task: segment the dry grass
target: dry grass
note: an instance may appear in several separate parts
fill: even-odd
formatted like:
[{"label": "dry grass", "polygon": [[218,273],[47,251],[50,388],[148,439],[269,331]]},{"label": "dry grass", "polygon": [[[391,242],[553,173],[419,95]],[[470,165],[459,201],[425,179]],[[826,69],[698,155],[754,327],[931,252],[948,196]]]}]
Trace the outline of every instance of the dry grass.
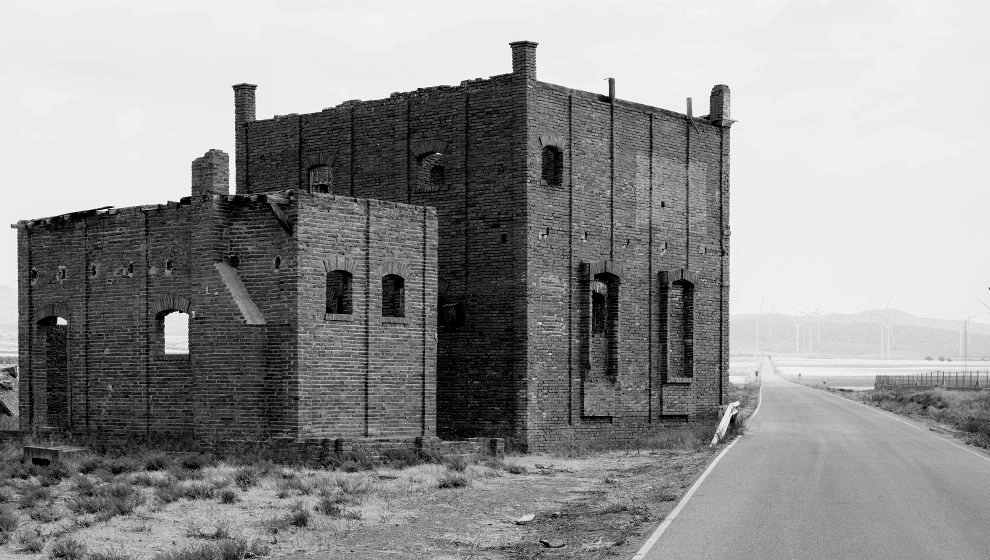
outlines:
[{"label": "dry grass", "polygon": [[[408,450],[391,451],[379,462],[357,453],[327,462],[330,469],[277,466],[262,458],[251,464],[243,457],[221,462],[207,455],[147,451],[94,453],[65,464],[43,468],[19,463],[20,447],[0,446],[0,558],[20,552],[46,552],[54,558],[81,558],[81,546],[89,549],[85,560],[187,560],[287,555],[303,549],[317,558],[354,553],[355,557],[457,557],[467,551],[476,558],[502,558],[519,543],[518,551],[532,557],[530,530],[575,530],[582,535],[595,516],[603,516],[610,552],[630,547],[638,530],[663,514],[705,463],[711,453],[701,444],[712,431],[708,427],[675,431],[634,442],[637,452],[600,452],[589,447],[573,448],[561,455],[512,457],[510,461],[464,456],[445,458]],[[519,527],[511,521],[528,511],[539,515],[531,527]],[[645,510],[635,494],[655,496],[657,505]]]},{"label": "dry grass", "polygon": [[865,391],[860,397],[866,402],[891,412],[930,419],[936,422],[954,427],[967,442],[973,445],[990,449],[990,391],[982,390],[950,390],[942,388],[920,389],[908,387]]}]

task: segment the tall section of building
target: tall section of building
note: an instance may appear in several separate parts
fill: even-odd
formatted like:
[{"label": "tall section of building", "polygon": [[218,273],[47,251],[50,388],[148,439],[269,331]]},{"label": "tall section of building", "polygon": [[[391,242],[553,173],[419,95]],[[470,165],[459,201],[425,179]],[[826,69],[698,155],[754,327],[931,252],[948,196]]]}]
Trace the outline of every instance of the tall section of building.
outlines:
[{"label": "tall section of building", "polygon": [[349,101],[320,112],[255,120],[256,85],[235,85],[237,194],[252,195],[289,188],[434,207],[439,221],[438,280],[437,427],[440,437],[504,436],[534,450],[579,438],[634,439],[669,425],[715,414],[725,397],[728,367],[729,88],[720,84],[711,91],[709,115],[696,117],[616,99],[613,86],[607,96],[574,90],[537,80],[536,42],[512,42],[512,73],[404,93],[373,101]]}]

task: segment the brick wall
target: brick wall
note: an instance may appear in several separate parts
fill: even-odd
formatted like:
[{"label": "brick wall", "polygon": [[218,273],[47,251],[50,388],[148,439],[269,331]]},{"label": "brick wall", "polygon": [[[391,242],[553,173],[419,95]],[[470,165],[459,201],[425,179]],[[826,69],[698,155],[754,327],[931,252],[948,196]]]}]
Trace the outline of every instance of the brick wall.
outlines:
[{"label": "brick wall", "polygon": [[[536,449],[575,437],[623,437],[659,428],[666,423],[713,415],[724,396],[727,381],[728,277],[728,89],[718,85],[711,95],[712,116],[690,120],[681,114],[536,81],[535,43],[513,42],[513,74],[402,93],[376,101],[350,101],[317,113],[277,117],[244,124],[245,175],[238,192],[255,193],[297,185],[305,189],[312,164],[332,165],[335,193],[436,207],[439,230],[439,296],[446,303],[461,302],[467,318],[463,325],[440,326],[437,359],[437,430],[442,438],[501,435]],[[672,312],[661,300],[661,272],[687,271],[694,280],[694,364],[688,369],[665,351],[677,343],[683,358],[685,341],[675,328],[661,341],[660,314]],[[593,346],[590,334],[592,270],[615,271],[620,294],[612,352],[606,342]],[[549,184],[542,173],[543,147],[559,148],[564,162],[561,184]],[[431,165],[444,165],[443,183],[423,185]],[[591,366],[614,360],[605,381]]]},{"label": "brick wall", "polygon": [[[665,422],[715,415],[727,385],[727,256],[723,259],[723,223],[727,225],[727,129],[698,118],[692,124],[684,115],[592,94],[534,81],[528,92],[528,264],[529,346],[529,449],[547,448],[577,437],[632,437],[661,427]],[[661,338],[660,312],[678,313],[679,306],[662,306],[661,272],[687,270],[694,274],[694,362],[690,379],[682,359],[670,361]],[[614,383],[602,383],[600,368],[608,356],[605,337],[591,335],[591,289],[594,273],[611,267],[619,271],[618,376]],[[543,149],[549,145],[561,149],[564,157],[563,184],[554,187],[542,178]],[[684,348],[683,331],[669,328],[668,347]],[[660,374],[664,369],[673,369],[667,377]]]},{"label": "brick wall", "polygon": [[[298,313],[299,382],[299,436],[307,438],[406,436],[435,436],[436,334],[437,216],[433,209],[372,200],[320,194],[299,193],[296,237],[298,244]],[[326,290],[328,271],[345,270],[351,277],[351,313],[326,314]],[[404,304],[402,317],[382,316],[382,277],[396,274],[404,279]]]},{"label": "brick wall", "polygon": [[[60,427],[77,434],[130,435],[152,439],[165,434],[204,441],[256,441],[274,437],[435,436],[436,309],[432,294],[436,293],[437,224],[435,211],[408,205],[288,191],[242,196],[228,195],[227,154],[213,150],[193,163],[192,194],[178,203],[86,212],[19,223],[20,311],[23,428]],[[359,264],[360,295],[355,302],[362,321],[327,320],[324,313],[327,263],[349,259]],[[381,277],[397,273],[405,279],[405,317],[386,320],[381,317]],[[163,316],[175,311],[189,314],[189,353],[165,353]]]},{"label": "brick wall", "polygon": [[[440,235],[437,250],[440,289],[447,301],[463,303],[467,319],[464,325],[440,330],[437,355],[437,428],[445,439],[481,435],[512,435],[524,427],[525,316],[521,263],[525,261],[525,209],[521,178],[523,160],[512,135],[522,136],[520,97],[512,95],[520,82],[509,74],[485,80],[468,81],[459,86],[431,88],[366,102],[350,102],[312,114],[292,115],[250,122],[246,126],[246,176],[239,192],[256,193],[296,186],[307,187],[309,167],[318,162],[332,165],[334,193],[436,208]],[[431,160],[445,167],[442,185],[423,185],[420,158],[438,152],[443,156]],[[339,403],[346,408],[360,403]],[[435,307],[436,294],[428,298]]]}]

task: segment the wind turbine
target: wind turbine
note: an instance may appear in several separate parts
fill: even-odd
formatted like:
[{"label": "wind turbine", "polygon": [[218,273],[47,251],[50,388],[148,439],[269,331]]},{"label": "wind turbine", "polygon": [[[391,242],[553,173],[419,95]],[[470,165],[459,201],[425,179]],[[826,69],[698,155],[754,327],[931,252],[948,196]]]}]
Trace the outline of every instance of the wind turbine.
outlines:
[{"label": "wind turbine", "polygon": [[758,355],[762,355],[760,341],[760,326],[764,303],[764,298],[761,298],[761,302],[760,306],[759,311],[756,318],[756,334],[755,341],[757,353]]},{"label": "wind turbine", "polygon": [[821,306],[819,305],[814,312],[801,312],[808,318],[808,331],[807,335],[808,343],[808,352],[810,353],[814,351],[814,342],[820,342],[821,336],[820,324],[818,318],[821,313]]},{"label": "wind turbine", "polygon": [[889,359],[891,352],[891,343],[894,337],[892,329],[889,323],[888,313],[892,296],[889,296],[881,317],[880,332],[880,355],[881,359]]}]

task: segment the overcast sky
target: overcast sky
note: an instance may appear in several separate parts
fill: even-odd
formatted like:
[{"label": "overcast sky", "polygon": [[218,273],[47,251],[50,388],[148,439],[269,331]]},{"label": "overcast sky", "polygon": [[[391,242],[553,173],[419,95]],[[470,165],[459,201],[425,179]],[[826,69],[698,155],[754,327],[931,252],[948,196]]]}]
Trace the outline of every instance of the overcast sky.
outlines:
[{"label": "overcast sky", "polygon": [[[176,200],[189,192],[190,161],[212,147],[233,153],[233,83],[258,83],[258,117],[317,111],[349,99],[377,99],[402,91],[510,72],[509,41],[536,40],[539,79],[574,88],[605,92],[607,76],[616,77],[618,97],[683,112],[687,96],[705,113],[712,84],[727,83],[732,93],[731,214],[731,312],[849,312],[889,306],[920,315],[954,319],[985,311],[976,298],[990,302],[987,217],[990,189],[983,174],[988,148],[984,110],[990,93],[990,2],[883,1],[628,2],[617,8],[606,2],[271,2],[6,2],[0,6],[0,105],[6,114],[0,129],[0,177],[6,197],[0,208],[4,223],[108,205],[120,207]],[[0,242],[0,284],[16,286],[16,231],[7,229]]]}]

